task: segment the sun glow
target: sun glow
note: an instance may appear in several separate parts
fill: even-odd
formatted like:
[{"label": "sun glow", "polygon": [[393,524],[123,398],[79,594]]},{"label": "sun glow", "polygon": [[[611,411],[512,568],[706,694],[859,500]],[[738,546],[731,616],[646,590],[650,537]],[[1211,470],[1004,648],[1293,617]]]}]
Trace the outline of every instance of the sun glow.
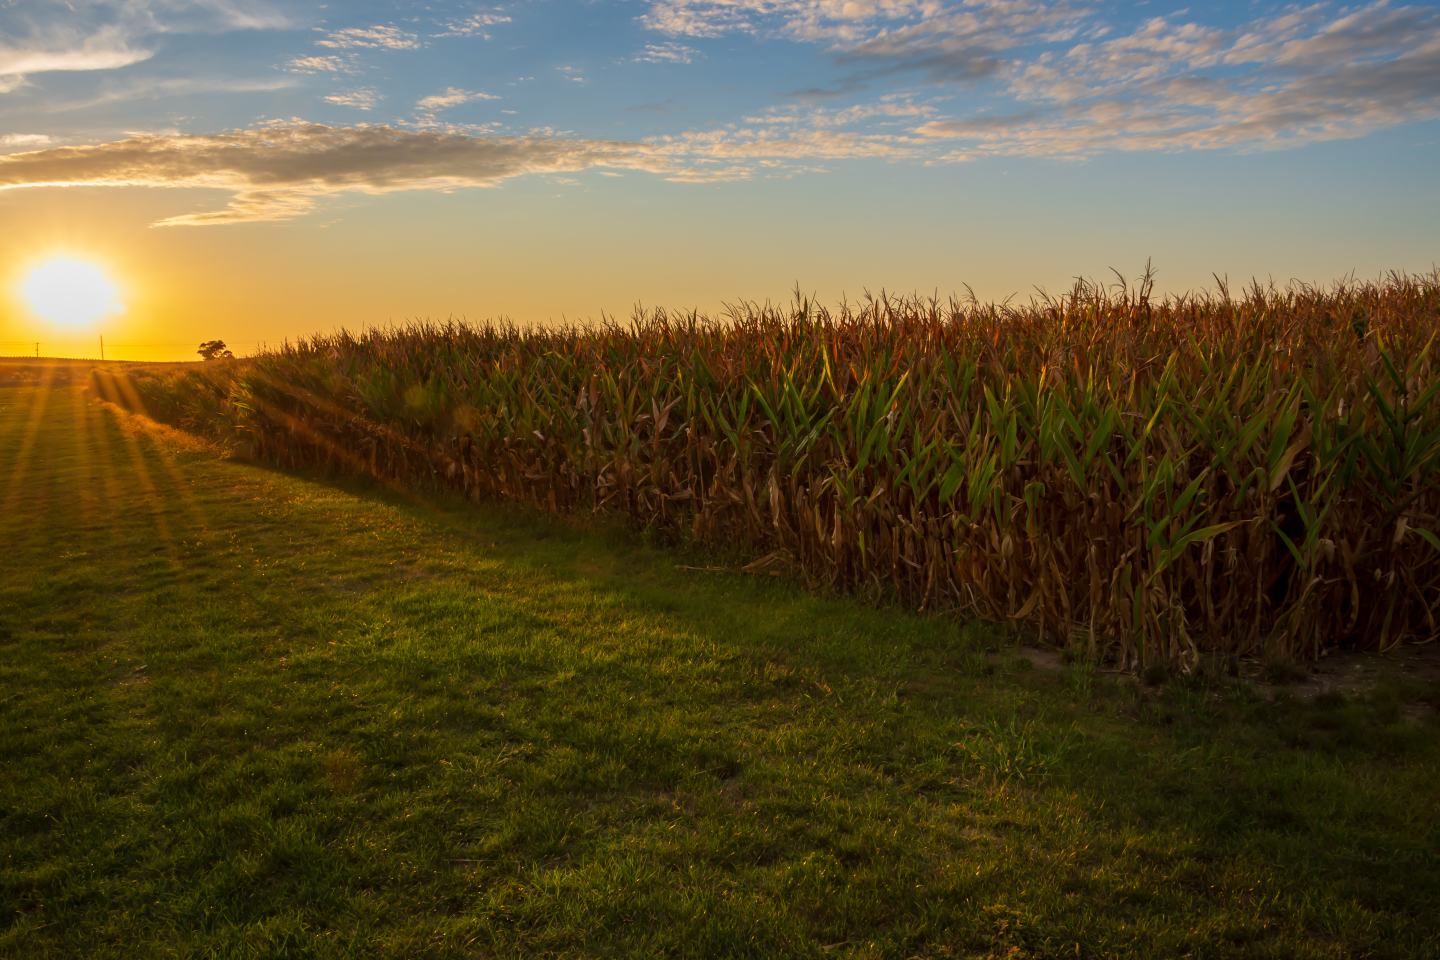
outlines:
[{"label": "sun glow", "polygon": [[102,266],[90,260],[71,256],[55,256],[38,264],[27,273],[20,285],[21,296],[31,311],[45,320],[67,327],[86,327],[112,314],[122,313],[125,308],[121,300],[119,288]]}]

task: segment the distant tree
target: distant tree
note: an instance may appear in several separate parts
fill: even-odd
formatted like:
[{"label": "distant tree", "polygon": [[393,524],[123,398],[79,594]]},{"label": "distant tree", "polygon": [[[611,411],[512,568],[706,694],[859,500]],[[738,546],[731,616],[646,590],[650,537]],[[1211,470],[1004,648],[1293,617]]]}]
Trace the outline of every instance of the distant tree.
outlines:
[{"label": "distant tree", "polygon": [[225,341],[216,339],[203,342],[199,345],[197,352],[204,360],[225,359],[234,358],[234,353],[226,347]]}]

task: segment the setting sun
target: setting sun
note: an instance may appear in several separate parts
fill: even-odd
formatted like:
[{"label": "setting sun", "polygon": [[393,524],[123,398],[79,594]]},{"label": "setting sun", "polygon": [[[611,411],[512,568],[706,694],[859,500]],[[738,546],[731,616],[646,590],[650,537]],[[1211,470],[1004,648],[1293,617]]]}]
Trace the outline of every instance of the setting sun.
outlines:
[{"label": "setting sun", "polygon": [[125,311],[117,285],[100,265],[90,260],[69,256],[57,256],[46,260],[34,267],[21,282],[20,291],[24,302],[35,314],[51,322],[68,327],[81,327],[89,325],[109,315]]}]

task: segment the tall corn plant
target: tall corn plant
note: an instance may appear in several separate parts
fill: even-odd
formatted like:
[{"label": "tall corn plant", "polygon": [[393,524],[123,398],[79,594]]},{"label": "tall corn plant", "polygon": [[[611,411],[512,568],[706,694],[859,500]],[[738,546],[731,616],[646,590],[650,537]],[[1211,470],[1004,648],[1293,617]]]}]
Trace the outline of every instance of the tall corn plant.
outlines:
[{"label": "tall corn plant", "polygon": [[1055,644],[1129,665],[1194,664],[1207,653],[1312,657],[1335,645],[1377,648],[1435,637],[1440,585],[1440,393],[1434,333],[1440,314],[1440,276],[1393,276],[1380,283],[1207,294],[1154,300],[1148,282],[1115,289],[1087,283],[1024,307],[881,296],[831,311],[799,298],[788,309],[742,303],[716,319],[659,310],[595,329],[436,325],[318,337],[248,361],[97,386],[108,396],[287,466],[368,474],[402,486],[451,486],[475,497],[529,501],[550,510],[603,509],[707,542],[789,555],[812,577],[845,589],[882,590],[921,607],[1026,623]]}]

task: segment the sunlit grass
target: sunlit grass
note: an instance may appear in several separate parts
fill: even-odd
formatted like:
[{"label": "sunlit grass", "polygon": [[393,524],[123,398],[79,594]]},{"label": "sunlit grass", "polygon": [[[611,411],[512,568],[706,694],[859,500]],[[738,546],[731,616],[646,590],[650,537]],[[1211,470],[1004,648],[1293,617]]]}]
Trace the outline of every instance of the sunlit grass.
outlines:
[{"label": "sunlit grass", "polygon": [[16,453],[0,505],[0,513],[12,514],[16,507],[17,500],[23,491],[26,478],[32,459],[36,454],[36,445],[53,392],[50,388],[57,373],[55,366],[47,366],[40,369],[40,389],[26,391],[18,395],[28,400],[30,405],[19,437],[10,438]]},{"label": "sunlit grass", "polygon": [[[190,525],[203,529],[207,523],[196,504],[195,497],[186,484],[179,482],[168,448],[162,445],[156,448],[158,455],[154,458],[156,467],[169,475],[169,488],[187,515],[185,519]],[[130,377],[122,375],[91,380],[100,387],[101,399],[137,412],[142,416],[148,415],[142,399],[137,392]],[[147,458],[142,455],[135,432],[130,430],[124,432],[128,454],[133,464],[133,472],[146,491],[155,492],[157,487],[147,463]],[[167,504],[156,515],[157,534],[167,547],[174,544],[175,540],[165,515],[173,505]],[[159,505],[164,500],[156,494],[153,501]]]}]

